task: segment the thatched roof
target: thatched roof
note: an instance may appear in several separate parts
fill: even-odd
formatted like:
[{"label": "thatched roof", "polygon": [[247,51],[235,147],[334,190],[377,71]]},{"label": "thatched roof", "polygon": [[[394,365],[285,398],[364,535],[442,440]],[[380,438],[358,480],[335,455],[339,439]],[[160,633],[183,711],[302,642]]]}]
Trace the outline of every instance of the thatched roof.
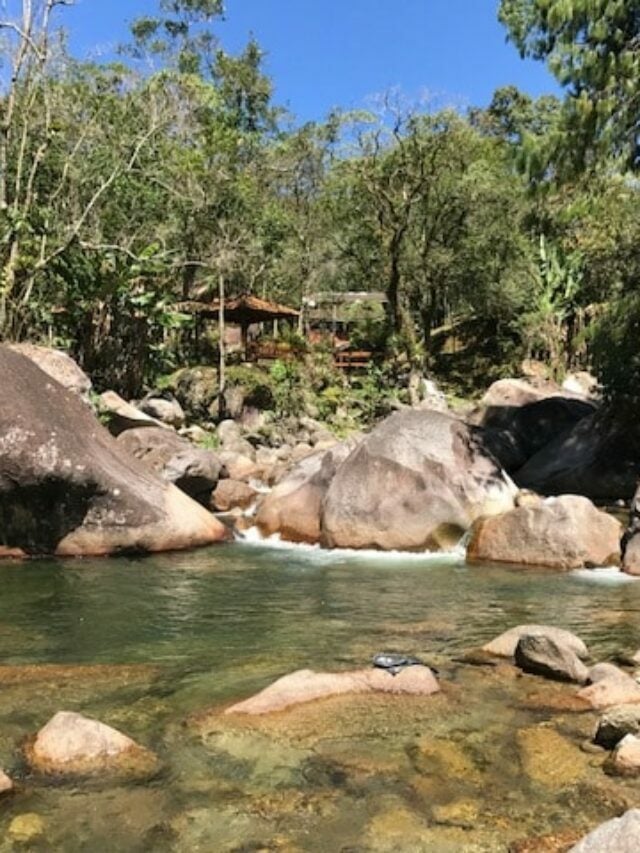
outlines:
[{"label": "thatched roof", "polygon": [[[300,312],[288,306],[264,300],[249,294],[229,298],[224,300],[224,313],[226,321],[246,325],[265,321],[283,319],[295,319],[299,317]],[[179,303],[174,307],[180,312],[194,314],[209,319],[218,319],[220,308],[220,300],[216,299],[210,302],[188,301]]]}]

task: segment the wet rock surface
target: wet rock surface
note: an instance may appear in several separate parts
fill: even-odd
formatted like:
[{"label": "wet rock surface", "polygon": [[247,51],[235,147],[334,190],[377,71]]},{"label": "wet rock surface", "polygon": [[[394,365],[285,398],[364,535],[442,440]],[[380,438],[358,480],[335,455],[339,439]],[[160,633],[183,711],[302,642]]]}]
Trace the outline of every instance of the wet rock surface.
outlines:
[{"label": "wet rock surface", "polygon": [[619,741],[628,734],[640,735],[640,704],[630,705],[620,705],[611,707],[604,712],[598,721],[594,737],[594,742],[608,749],[613,749]]},{"label": "wet rock surface", "polygon": [[573,633],[561,628],[550,626],[530,624],[526,624],[511,628],[483,646],[484,651],[496,656],[513,658],[519,641],[523,636],[544,637],[567,648],[581,659],[587,658],[589,653],[585,643]]},{"label": "wet rock surface", "polygon": [[160,766],[157,757],[124,734],[96,720],[90,719],[76,713],[60,711],[25,745],[25,756],[32,770],[43,774],[64,776],[69,775],[120,774],[134,778],[145,778],[157,772]]},{"label": "wet rock surface", "polygon": [[631,809],[621,816],[608,821],[595,829],[570,849],[570,853],[636,853],[640,836],[640,809]]},{"label": "wet rock surface", "polygon": [[514,656],[516,665],[525,672],[539,675],[561,681],[576,682],[582,684],[588,680],[588,669],[570,648],[547,636],[525,635],[519,639]]}]

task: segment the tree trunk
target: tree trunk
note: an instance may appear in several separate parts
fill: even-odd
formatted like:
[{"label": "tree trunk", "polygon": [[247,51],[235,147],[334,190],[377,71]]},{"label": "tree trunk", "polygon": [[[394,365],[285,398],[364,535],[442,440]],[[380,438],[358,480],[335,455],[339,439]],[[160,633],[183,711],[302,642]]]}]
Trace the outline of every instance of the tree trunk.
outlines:
[{"label": "tree trunk", "polygon": [[225,294],[224,275],[220,271],[218,279],[219,312],[218,316],[219,324],[219,371],[218,382],[219,386],[218,401],[218,408],[220,420],[224,419],[226,412],[225,396],[226,380],[226,358],[225,335]]}]

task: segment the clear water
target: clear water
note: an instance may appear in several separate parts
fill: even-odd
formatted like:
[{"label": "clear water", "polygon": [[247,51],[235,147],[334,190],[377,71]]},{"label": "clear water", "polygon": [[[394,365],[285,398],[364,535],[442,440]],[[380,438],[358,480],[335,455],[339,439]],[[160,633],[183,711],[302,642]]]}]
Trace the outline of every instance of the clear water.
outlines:
[{"label": "clear water", "polygon": [[[511,626],[531,621],[573,629],[587,642],[596,661],[640,648],[640,585],[610,571],[568,574],[465,566],[458,555],[436,557],[360,555],[248,544],[137,560],[11,563],[0,565],[0,764],[21,783],[17,794],[0,802],[0,850],[25,849],[6,832],[17,814],[36,813],[45,830],[26,847],[45,850],[314,851],[498,851],[525,837],[584,830],[640,801],[640,782],[611,779],[601,768],[605,756],[581,750],[597,718],[570,709],[574,687],[518,676],[510,667],[476,667],[460,661],[460,656]],[[329,670],[366,666],[374,653],[389,647],[420,655],[439,668],[444,690],[437,698],[329,699],[269,718],[247,719],[221,716],[225,704],[252,694],[282,674],[303,667]],[[20,761],[20,742],[60,709],[80,711],[119,728],[159,753],[164,772],[144,785],[102,780],[54,784],[30,775]]]}]

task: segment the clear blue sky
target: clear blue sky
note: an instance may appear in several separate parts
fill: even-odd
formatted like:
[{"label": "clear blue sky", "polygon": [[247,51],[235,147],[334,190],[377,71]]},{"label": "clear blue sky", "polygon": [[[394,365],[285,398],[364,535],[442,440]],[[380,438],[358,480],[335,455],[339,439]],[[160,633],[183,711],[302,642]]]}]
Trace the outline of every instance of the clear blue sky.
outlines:
[{"label": "clear blue sky", "polygon": [[[505,43],[505,32],[496,19],[498,0],[227,0],[227,20],[216,26],[225,49],[239,50],[252,32],[267,54],[266,67],[276,86],[276,102],[289,108],[300,120],[321,119],[333,106],[352,108],[366,105],[368,97],[397,86],[412,100],[427,91],[436,97],[439,105],[486,105],[497,87],[511,82],[533,95],[557,91],[555,82],[542,63],[521,60],[514,46]],[[76,7],[62,9],[61,16],[70,30],[73,50],[83,54],[107,53],[127,34],[127,22],[140,15],[152,13],[157,7],[155,0],[77,0]]]}]

